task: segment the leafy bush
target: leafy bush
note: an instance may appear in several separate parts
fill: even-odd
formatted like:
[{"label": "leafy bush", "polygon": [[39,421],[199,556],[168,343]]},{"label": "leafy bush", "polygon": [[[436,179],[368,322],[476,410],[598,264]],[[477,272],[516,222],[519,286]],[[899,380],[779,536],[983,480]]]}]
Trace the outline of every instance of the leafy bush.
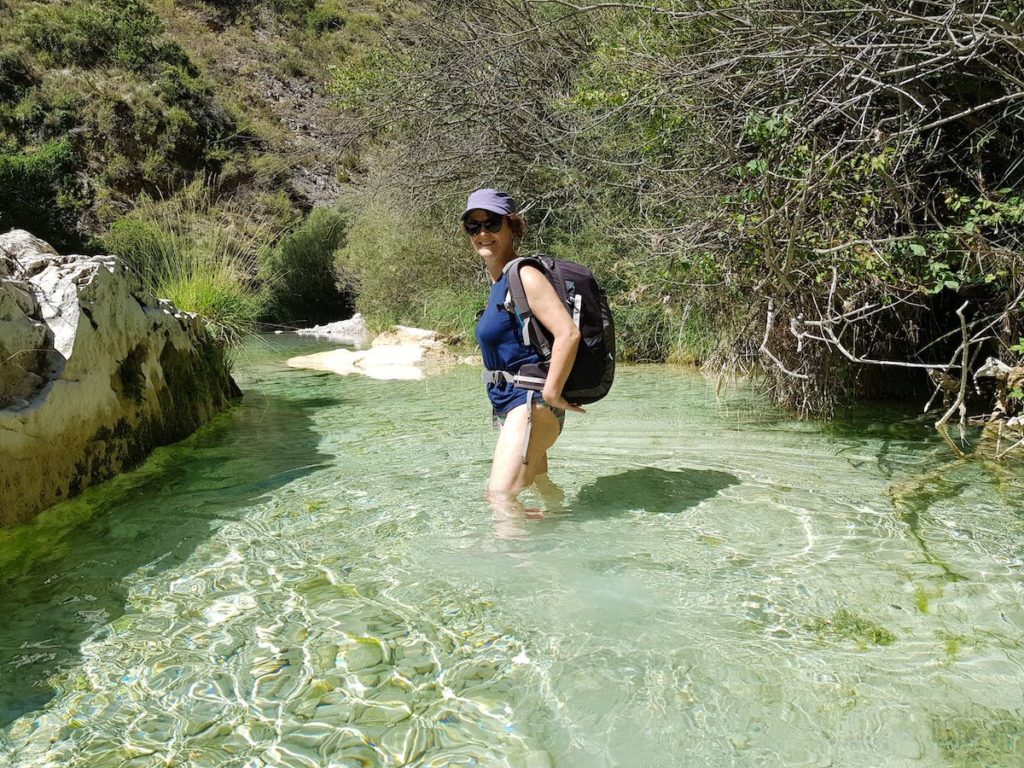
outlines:
[{"label": "leafy bush", "polygon": [[75,175],[77,159],[68,141],[63,139],[49,142],[36,151],[27,153],[0,154],[0,226],[23,228],[59,247],[78,244],[74,233],[74,222],[78,211],[85,202]]},{"label": "leafy bush", "polygon": [[30,66],[23,52],[13,47],[5,47],[0,50],[0,100],[6,100],[14,98],[19,92],[33,84],[34,80]]},{"label": "leafy bush", "polygon": [[252,14],[262,7],[270,10],[280,16],[290,19],[299,19],[314,7],[315,0],[206,0],[205,4],[214,8],[225,18],[233,21],[237,21]]},{"label": "leafy bush", "polygon": [[[397,323],[417,325],[443,320],[450,329],[464,329],[470,327],[483,300],[484,282],[477,258],[455,233],[438,227],[437,220],[427,214],[401,210],[399,206],[378,200],[357,211],[352,219],[345,244],[337,253],[335,262],[340,287],[357,295],[356,306],[371,326],[382,328]],[[462,297],[472,294],[479,297],[474,303]]]},{"label": "leafy bush", "polygon": [[486,299],[486,287],[482,285],[436,287],[425,292],[421,299],[421,314],[423,326],[447,335],[465,340],[475,345],[474,337],[477,313],[482,309]]},{"label": "leafy bush", "polygon": [[163,21],[144,0],[69,0],[48,4],[24,1],[11,4],[10,23],[0,24],[0,151],[3,155],[5,190],[0,191],[2,224],[25,226],[57,245],[82,244],[81,233],[98,231],[131,208],[132,201],[140,194],[170,195],[201,174],[216,174],[227,157],[245,153],[250,136],[239,130],[232,115],[220,104],[212,86],[181,48],[163,37]]},{"label": "leafy bush", "polygon": [[307,14],[307,25],[316,35],[344,28],[347,14],[344,10],[332,4],[316,7]]},{"label": "leafy bush", "polygon": [[173,260],[173,254],[186,246],[178,242],[180,236],[157,222],[137,215],[127,217],[115,222],[101,241],[105,250],[122,258],[128,266],[141,276],[150,273],[158,273]]},{"label": "leafy bush", "polygon": [[320,322],[341,319],[349,312],[351,302],[348,296],[338,290],[334,276],[333,264],[335,251],[344,244],[345,236],[345,219],[340,211],[321,208],[314,210],[306,220],[280,242],[264,264],[262,272],[271,287],[271,302],[274,319],[282,321]]},{"label": "leafy bush", "polygon": [[93,67],[103,64],[112,64],[135,70],[147,69],[159,56],[162,48],[155,38],[163,31],[162,20],[141,0],[77,0],[67,5],[51,5],[31,9],[21,21],[22,32],[36,50],[47,53],[55,64]]}]

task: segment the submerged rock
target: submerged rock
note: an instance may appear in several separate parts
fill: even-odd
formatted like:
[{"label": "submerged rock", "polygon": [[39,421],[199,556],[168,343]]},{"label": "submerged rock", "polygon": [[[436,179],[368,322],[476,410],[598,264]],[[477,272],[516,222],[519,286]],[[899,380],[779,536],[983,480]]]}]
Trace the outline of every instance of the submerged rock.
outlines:
[{"label": "submerged rock", "polygon": [[182,439],[229,404],[240,392],[228,372],[222,347],[209,336],[203,323],[195,314],[177,310],[170,302],[149,297],[115,256],[58,255],[49,245],[24,231],[16,230],[0,236],[0,526],[26,520],[44,508],[140,463],[153,448]]}]

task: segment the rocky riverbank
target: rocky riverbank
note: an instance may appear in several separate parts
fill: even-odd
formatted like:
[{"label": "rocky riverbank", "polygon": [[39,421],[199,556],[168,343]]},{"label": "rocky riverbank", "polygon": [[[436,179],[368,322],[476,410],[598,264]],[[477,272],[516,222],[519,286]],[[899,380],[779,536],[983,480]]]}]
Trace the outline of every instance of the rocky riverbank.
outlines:
[{"label": "rocky riverbank", "polygon": [[43,509],[141,462],[153,448],[183,439],[241,395],[230,375],[222,346],[212,339],[200,318],[146,294],[115,256],[62,255],[26,231],[16,230],[0,236],[0,526],[27,520]]}]

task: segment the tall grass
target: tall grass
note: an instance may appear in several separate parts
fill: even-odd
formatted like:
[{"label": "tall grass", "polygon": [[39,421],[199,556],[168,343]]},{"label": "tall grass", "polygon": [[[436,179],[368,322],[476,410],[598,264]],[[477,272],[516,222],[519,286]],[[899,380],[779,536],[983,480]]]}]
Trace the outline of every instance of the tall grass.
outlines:
[{"label": "tall grass", "polygon": [[205,319],[214,336],[227,344],[235,344],[256,330],[258,320],[268,309],[273,275],[264,274],[263,281],[258,280],[261,264],[276,235],[262,222],[244,222],[212,205],[208,193],[197,186],[168,201],[155,201],[145,198],[132,214],[114,224],[101,242],[105,250],[121,257],[127,266],[137,274],[146,290],[158,297],[169,299],[180,309],[197,313]]}]

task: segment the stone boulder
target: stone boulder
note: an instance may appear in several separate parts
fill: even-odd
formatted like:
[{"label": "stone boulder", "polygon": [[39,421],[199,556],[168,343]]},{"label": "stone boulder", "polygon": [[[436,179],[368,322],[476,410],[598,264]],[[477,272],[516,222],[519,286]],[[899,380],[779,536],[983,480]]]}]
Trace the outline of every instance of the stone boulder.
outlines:
[{"label": "stone boulder", "polygon": [[210,337],[201,318],[145,294],[138,282],[114,256],[59,255],[48,244],[21,230],[0,235],[0,526],[27,520],[39,511],[117,473],[139,464],[154,447],[182,439],[241,395],[228,372],[222,347]]},{"label": "stone boulder", "polygon": [[363,317],[359,312],[346,320],[294,331],[298,335],[309,336],[326,339],[359,348],[365,347],[370,339],[370,334]]}]

